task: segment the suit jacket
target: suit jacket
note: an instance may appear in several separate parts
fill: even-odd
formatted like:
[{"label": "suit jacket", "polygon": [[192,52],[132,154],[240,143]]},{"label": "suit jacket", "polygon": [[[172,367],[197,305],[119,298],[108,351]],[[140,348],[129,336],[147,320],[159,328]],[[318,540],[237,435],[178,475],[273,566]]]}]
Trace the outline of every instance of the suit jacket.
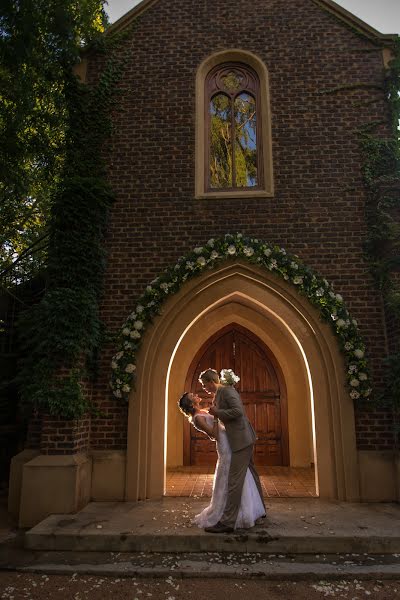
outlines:
[{"label": "suit jacket", "polygon": [[254,443],[256,439],[256,434],[245,413],[244,407],[239,394],[233,386],[223,386],[218,389],[215,397],[216,415],[222,422],[225,427],[228,439],[232,452],[240,450]]}]

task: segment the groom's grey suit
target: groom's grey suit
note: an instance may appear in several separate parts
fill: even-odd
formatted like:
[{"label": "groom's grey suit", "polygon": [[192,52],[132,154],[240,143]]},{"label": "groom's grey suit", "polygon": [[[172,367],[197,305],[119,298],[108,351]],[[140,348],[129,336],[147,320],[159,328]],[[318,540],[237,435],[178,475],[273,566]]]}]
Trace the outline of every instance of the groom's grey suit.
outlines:
[{"label": "groom's grey suit", "polygon": [[244,407],[239,394],[235,388],[231,386],[218,387],[215,398],[215,415],[221,420],[225,427],[228,439],[232,452],[228,483],[228,495],[225,510],[220,522],[229,527],[234,527],[240,506],[242,491],[247,470],[250,469],[263,502],[263,494],[258,474],[254,466],[252,458],[253,449],[256,438],[256,434],[245,413]]}]

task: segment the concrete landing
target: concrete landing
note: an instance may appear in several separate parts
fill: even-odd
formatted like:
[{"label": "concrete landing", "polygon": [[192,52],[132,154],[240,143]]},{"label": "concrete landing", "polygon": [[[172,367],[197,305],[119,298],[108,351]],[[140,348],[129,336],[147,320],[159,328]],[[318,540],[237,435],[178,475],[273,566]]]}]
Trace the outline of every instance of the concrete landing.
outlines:
[{"label": "concrete landing", "polygon": [[161,500],[135,503],[91,503],[76,515],[52,515],[25,534],[25,547],[32,550],[67,551],[188,553],[205,552],[243,552],[283,554],[319,554],[352,553],[389,554],[400,553],[400,504],[358,504],[329,502],[314,498],[290,499],[275,499],[267,503],[267,518],[260,524],[250,530],[238,530],[231,534],[208,534],[192,524],[193,517],[206,506],[207,502],[184,498],[165,498]]}]

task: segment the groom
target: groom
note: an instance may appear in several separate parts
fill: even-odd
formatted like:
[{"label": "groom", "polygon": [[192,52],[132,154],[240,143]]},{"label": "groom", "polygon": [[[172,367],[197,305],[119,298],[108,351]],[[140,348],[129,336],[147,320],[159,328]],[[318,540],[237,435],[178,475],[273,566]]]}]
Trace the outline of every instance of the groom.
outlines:
[{"label": "groom", "polygon": [[252,456],[256,435],[245,413],[239,394],[233,386],[225,386],[220,383],[218,373],[213,369],[207,369],[200,374],[199,379],[205,391],[210,394],[215,394],[214,405],[210,408],[209,413],[221,420],[225,427],[232,454],[228,482],[228,495],[224,512],[219,522],[214,526],[204,528],[207,533],[228,533],[233,532],[240,506],[242,491],[248,467],[252,474],[261,498],[264,505],[261,485],[258,474],[253,463]]}]

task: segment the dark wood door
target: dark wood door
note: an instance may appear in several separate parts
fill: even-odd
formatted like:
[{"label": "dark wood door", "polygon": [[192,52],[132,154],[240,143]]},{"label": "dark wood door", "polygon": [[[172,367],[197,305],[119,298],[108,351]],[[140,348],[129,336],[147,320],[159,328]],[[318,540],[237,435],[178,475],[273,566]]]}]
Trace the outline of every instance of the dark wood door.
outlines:
[{"label": "dark wood door", "polygon": [[[231,368],[242,378],[236,387],[240,393],[247,415],[257,434],[254,458],[257,465],[289,465],[287,426],[287,411],[285,387],[279,368],[273,356],[260,339],[244,328],[235,324],[225,328],[211,338],[196,355],[189,370],[186,381],[186,389],[197,392],[202,399],[202,407],[208,407],[210,403],[209,396],[203,391],[198,379],[199,373],[208,368],[215,368],[219,373],[222,368]],[[184,442],[184,465],[213,465],[216,461],[215,445],[205,435],[186,424]]]}]

